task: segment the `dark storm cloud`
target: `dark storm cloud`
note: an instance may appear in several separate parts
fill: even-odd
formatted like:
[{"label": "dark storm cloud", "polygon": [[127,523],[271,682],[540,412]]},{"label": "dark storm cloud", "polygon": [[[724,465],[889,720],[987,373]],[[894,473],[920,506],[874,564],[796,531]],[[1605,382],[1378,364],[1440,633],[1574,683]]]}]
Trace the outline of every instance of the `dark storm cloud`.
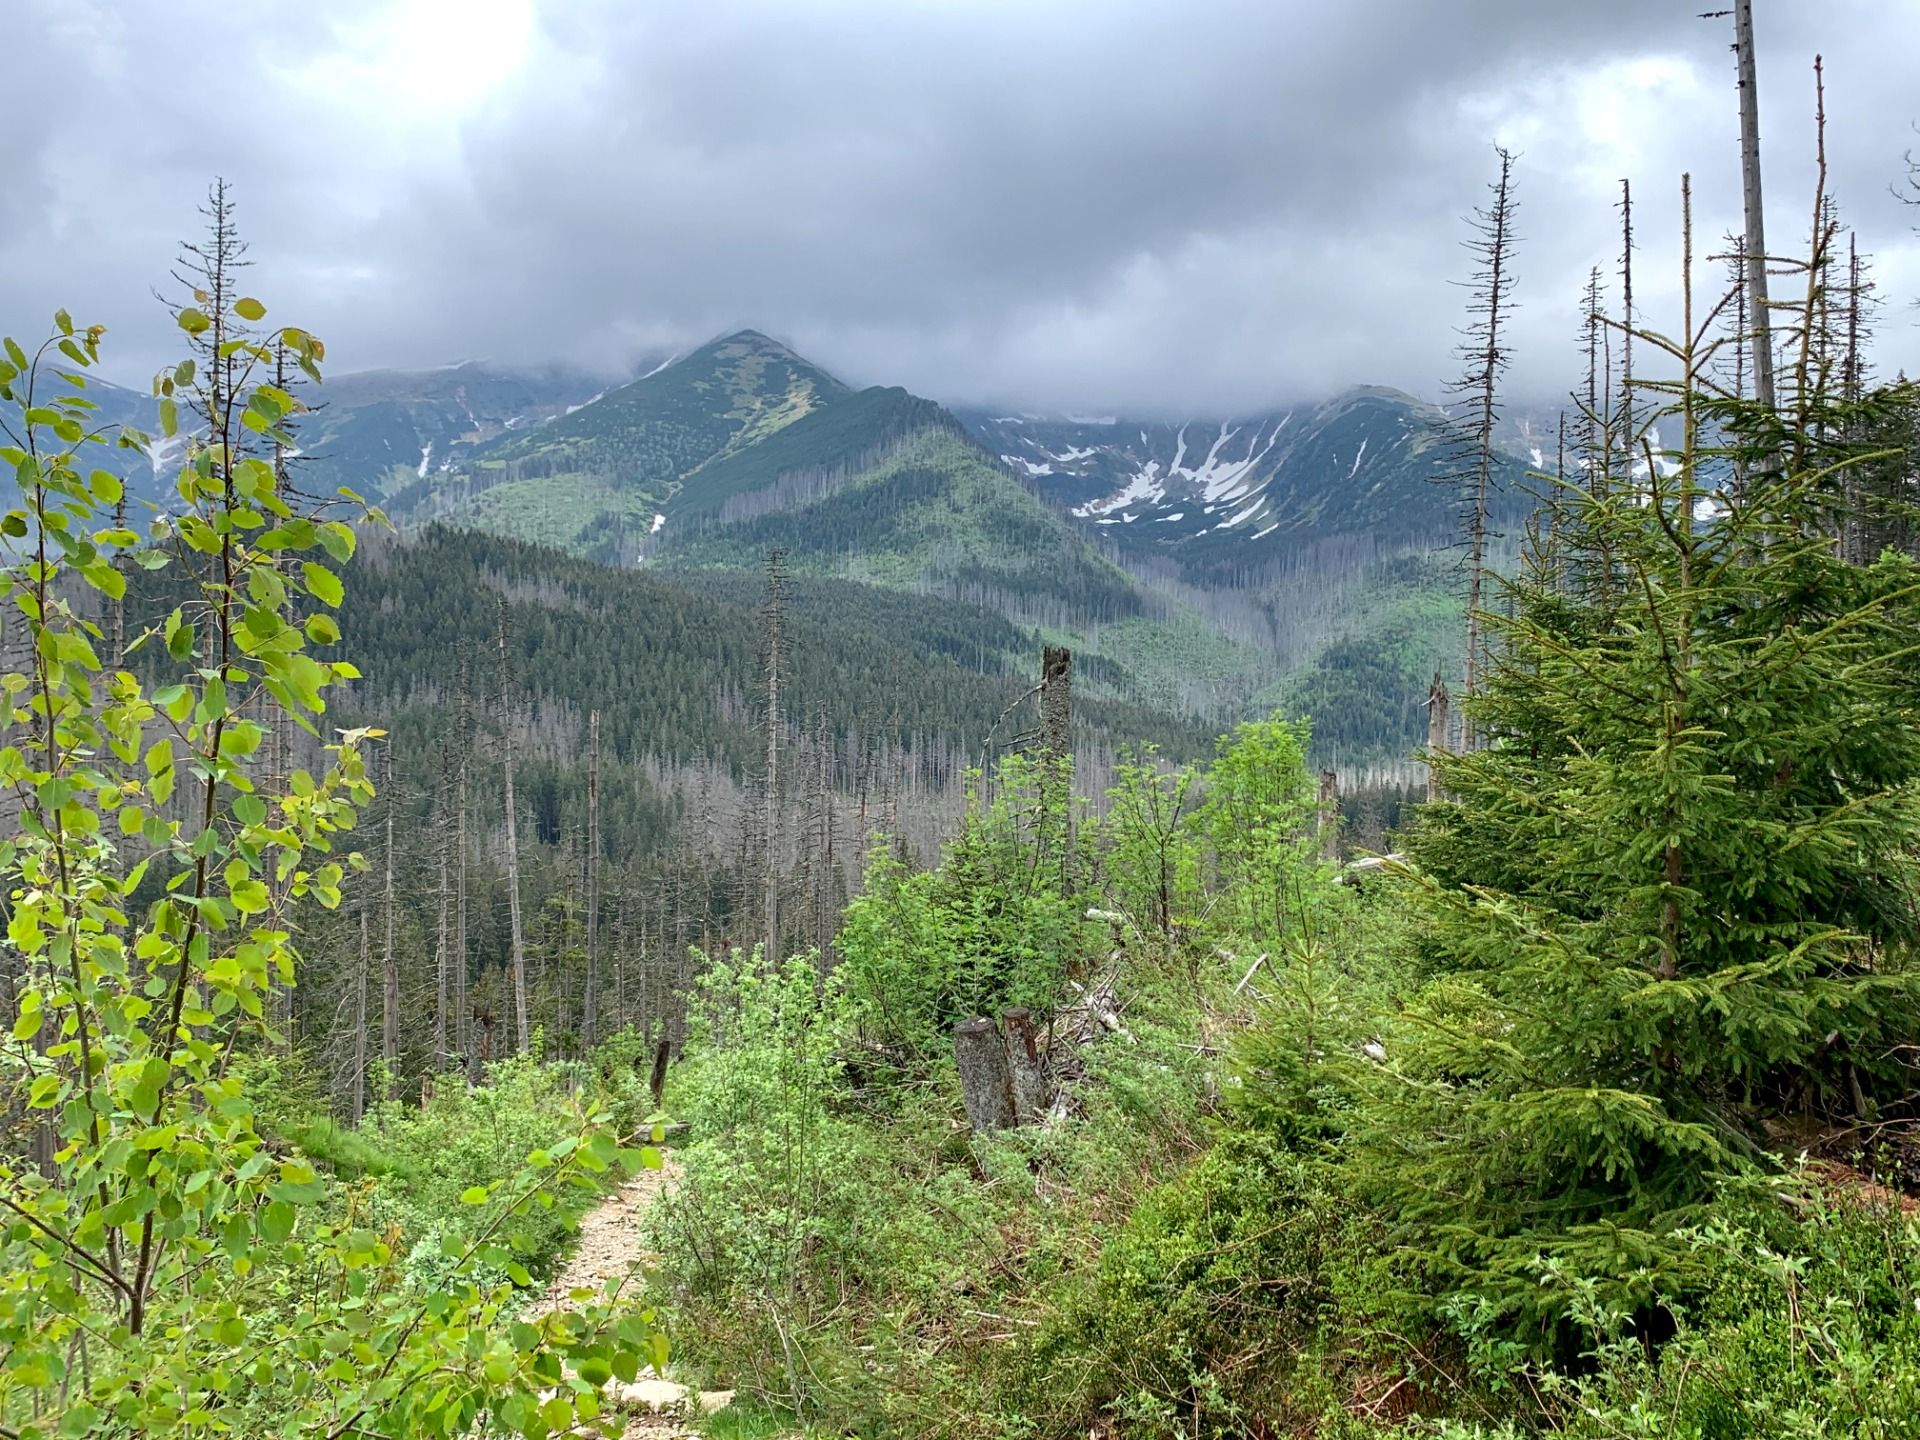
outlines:
[{"label": "dark storm cloud", "polygon": [[[1737,219],[1733,100],[1725,23],[1698,20],[1698,0],[1357,0],[1170,3],[839,0],[758,4],[445,0],[256,6],[244,30],[213,0],[173,6],[0,0],[0,66],[34,101],[8,144],[0,213],[0,317],[17,330],[61,302],[107,321],[142,365],[161,357],[165,336],[147,296],[212,172],[236,182],[263,297],[326,336],[340,365],[429,364],[470,356],[611,363],[746,324],[777,333],[855,382],[898,382],[944,398],[1052,408],[1228,411],[1370,380],[1433,393],[1448,372],[1465,265],[1460,214],[1482,198],[1496,139],[1522,151],[1520,388],[1550,394],[1568,382],[1577,290],[1588,264],[1609,262],[1616,181],[1634,177],[1641,225],[1636,290],[1656,308],[1675,296],[1678,175],[1692,170],[1703,249]],[[1909,216],[1887,194],[1919,109],[1900,73],[1920,34],[1915,6],[1759,0],[1772,233],[1781,249],[1808,224],[1812,53],[1827,51],[1833,183],[1894,297],[1920,294]],[[1904,304],[1884,324],[1889,360],[1920,359]]]}]

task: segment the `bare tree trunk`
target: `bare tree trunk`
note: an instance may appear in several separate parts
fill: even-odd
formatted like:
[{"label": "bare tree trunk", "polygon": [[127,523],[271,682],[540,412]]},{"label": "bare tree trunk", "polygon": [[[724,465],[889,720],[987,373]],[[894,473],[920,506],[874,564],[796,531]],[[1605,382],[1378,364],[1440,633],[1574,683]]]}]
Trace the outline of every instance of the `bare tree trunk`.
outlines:
[{"label": "bare tree trunk", "polygon": [[381,1055],[388,1072],[387,1082],[390,1090],[399,1084],[399,981],[398,958],[395,942],[396,902],[394,875],[393,758],[390,744],[386,754],[386,811],[384,829],[384,902],[382,1025]]},{"label": "bare tree trunk", "polygon": [[1751,0],[1734,0],[1735,46],[1741,134],[1741,156],[1747,277],[1747,303],[1753,335],[1752,360],[1755,398],[1768,410],[1775,408],[1776,398],[1768,296],[1767,253],[1764,222],[1755,48]]},{"label": "bare tree trunk", "polygon": [[[1429,719],[1427,748],[1430,755],[1437,755],[1446,749],[1450,723],[1450,695],[1440,674],[1436,672],[1430,690],[1428,699]],[[1437,767],[1429,759],[1426,792],[1426,799],[1430,803],[1443,798]]]},{"label": "bare tree trunk", "polygon": [[1498,414],[1498,382],[1507,360],[1501,329],[1511,283],[1512,155],[1503,149],[1497,151],[1500,167],[1492,209],[1484,213],[1481,223],[1483,239],[1477,244],[1486,266],[1479,305],[1481,316],[1475,327],[1470,377],[1475,411],[1472,492],[1468,520],[1469,584],[1464,689],[1470,697],[1476,690],[1480,672],[1481,626],[1490,504],[1496,454],[1494,432]]},{"label": "bare tree trunk", "polygon": [[[1864,390],[1864,376],[1862,360],[1862,309],[1864,297],[1863,271],[1855,234],[1849,233],[1845,355],[1842,365],[1842,394],[1850,402],[1858,402]],[[1859,467],[1849,465],[1843,477],[1843,510],[1841,522],[1841,557],[1851,564],[1866,564],[1873,558],[1869,534],[1870,527],[1864,511],[1865,497]]]},{"label": "bare tree trunk", "polygon": [[1339,782],[1337,770],[1322,768],[1319,773],[1317,824],[1321,859],[1331,863],[1338,859],[1339,795]]},{"label": "bare tree trunk", "polygon": [[463,723],[461,731],[461,752],[457,760],[454,844],[454,918],[451,963],[452,999],[455,1052],[464,1057],[470,1053],[472,1040],[469,1023],[467,920],[467,810],[468,762],[466,743],[470,733]]},{"label": "bare tree trunk", "polygon": [[359,948],[355,979],[354,1037],[349,1111],[351,1125],[358,1127],[364,1115],[366,1106],[368,995],[371,952],[369,916],[364,904],[360,909]]},{"label": "bare tree trunk", "polygon": [[782,550],[768,552],[768,586],[766,608],[767,670],[765,833],[766,856],[763,901],[765,930],[763,964],[779,963],[778,925],[779,883],[778,871],[779,805],[778,763],[779,754],[782,618],[781,575]]},{"label": "bare tree trunk", "polygon": [[1043,758],[1042,793],[1045,816],[1042,845],[1052,841],[1058,848],[1057,864],[1063,888],[1070,883],[1072,872],[1072,801],[1074,770],[1072,743],[1072,653],[1066,646],[1046,646],[1043,650],[1040,698],[1040,744]]},{"label": "bare tree trunk", "polygon": [[497,1021],[489,1009],[476,1012],[473,1018],[479,1033],[473,1037],[473,1048],[468,1058],[468,1085],[478,1085],[484,1080],[486,1068],[493,1058],[493,1032]]},{"label": "bare tree trunk", "polygon": [[500,600],[498,632],[501,736],[506,828],[512,981],[514,998],[517,1048],[523,1054],[530,1046],[530,1023],[519,878],[513,750],[511,727],[510,670],[507,641],[507,607],[504,597]]},{"label": "bare tree trunk", "polygon": [[630,954],[631,935],[628,916],[628,897],[624,890],[616,897],[614,923],[613,978],[614,1029],[625,1029],[631,1022],[627,994],[626,977]]},{"label": "bare tree trunk", "polygon": [[599,711],[590,713],[590,754],[588,778],[588,827],[586,869],[585,989],[582,1013],[582,1044],[589,1051],[597,1044],[598,1032],[600,865],[599,795],[599,764],[600,758]]},{"label": "bare tree trunk", "polygon": [[447,848],[443,842],[439,858],[439,907],[437,931],[436,982],[433,1046],[433,1072],[444,1072],[450,1066],[448,1013],[451,940],[450,931],[450,881]]},{"label": "bare tree trunk", "polygon": [[1007,1047],[998,1028],[990,1019],[976,1018],[957,1023],[953,1031],[953,1045],[966,1111],[972,1131],[981,1134],[1014,1127],[1016,1116],[1012,1075]]}]

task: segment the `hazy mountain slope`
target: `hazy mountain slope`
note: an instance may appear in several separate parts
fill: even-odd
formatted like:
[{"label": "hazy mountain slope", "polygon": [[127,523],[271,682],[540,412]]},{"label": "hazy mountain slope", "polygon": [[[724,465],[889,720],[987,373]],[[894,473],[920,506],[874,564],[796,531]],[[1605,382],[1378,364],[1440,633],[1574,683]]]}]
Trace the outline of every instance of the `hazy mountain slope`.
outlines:
[{"label": "hazy mountain slope", "polygon": [[[518,370],[471,362],[427,371],[378,370],[331,375],[319,385],[302,380],[291,387],[309,409],[298,417],[292,470],[299,486],[311,492],[330,493],[345,485],[373,497],[462,463],[492,442],[535,427],[590,400],[607,387],[607,381],[586,372],[557,367]],[[148,455],[122,451],[114,460],[137,500],[167,502],[185,441],[161,439],[157,402],[151,395],[90,377],[86,395],[97,403],[100,423],[137,429],[152,441]]]},{"label": "hazy mountain slope", "polygon": [[394,489],[420,476],[451,469],[496,440],[531,429],[590,400],[607,387],[607,380],[581,371],[559,368],[512,370],[471,362],[430,371],[367,371],[329,377],[322,386],[304,386],[301,397],[314,407],[300,424],[301,480],[313,488]]},{"label": "hazy mountain slope", "polygon": [[431,472],[391,498],[395,518],[416,523],[435,518],[569,548],[604,559],[631,559],[674,506],[688,476],[702,466],[752,445],[849,392],[839,382],[767,336],[747,331],[724,337],[534,429],[508,436],[454,472]]},{"label": "hazy mountain slope", "polygon": [[[1437,483],[1457,465],[1441,431],[1443,411],[1396,391],[1363,387],[1324,402],[1240,419],[1142,422],[1116,418],[1096,421],[963,412],[963,418],[984,447],[1030,477],[1043,495],[1128,554],[1170,560],[1190,575],[1223,580],[1254,573],[1279,557],[1331,536],[1362,533],[1387,543],[1421,545],[1452,533],[1455,489]],[[1524,508],[1522,460],[1503,456],[1495,509],[1504,516]]]}]

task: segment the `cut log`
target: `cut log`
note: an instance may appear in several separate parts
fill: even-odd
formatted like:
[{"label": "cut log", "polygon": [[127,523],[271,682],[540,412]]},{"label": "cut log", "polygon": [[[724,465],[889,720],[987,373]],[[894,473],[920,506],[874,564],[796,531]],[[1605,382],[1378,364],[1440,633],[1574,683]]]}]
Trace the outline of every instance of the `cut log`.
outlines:
[{"label": "cut log", "polygon": [[1013,1127],[1016,1118],[1012,1076],[1007,1047],[996,1024],[986,1018],[976,1018],[956,1023],[953,1033],[954,1051],[970,1128],[978,1135]]}]

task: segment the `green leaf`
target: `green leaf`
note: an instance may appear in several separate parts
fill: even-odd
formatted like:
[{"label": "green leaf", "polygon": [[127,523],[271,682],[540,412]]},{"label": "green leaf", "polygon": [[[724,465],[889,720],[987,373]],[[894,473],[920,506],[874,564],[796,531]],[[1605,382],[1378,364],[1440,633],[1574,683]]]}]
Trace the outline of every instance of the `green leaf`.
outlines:
[{"label": "green leaf", "polygon": [[331,557],[338,562],[343,564],[350,560],[355,550],[356,538],[351,527],[342,522],[334,521],[320,527],[319,538]]},{"label": "green leaf", "polygon": [[176,321],[181,329],[192,335],[198,335],[209,329],[212,323],[206,314],[196,308],[189,307],[180,311]]},{"label": "green leaf", "polygon": [[344,592],[339,578],[331,571],[315,562],[303,562],[303,573],[309,592],[327,605],[336,607],[341,604]]},{"label": "green leaf", "polygon": [[251,297],[243,297],[234,304],[234,311],[239,317],[250,322],[256,322],[264,318],[267,310],[260,301]]},{"label": "green leaf", "polygon": [[464,1190],[460,1197],[461,1203],[468,1205],[478,1205],[485,1204],[489,1198],[489,1192],[485,1186],[475,1185]]}]

